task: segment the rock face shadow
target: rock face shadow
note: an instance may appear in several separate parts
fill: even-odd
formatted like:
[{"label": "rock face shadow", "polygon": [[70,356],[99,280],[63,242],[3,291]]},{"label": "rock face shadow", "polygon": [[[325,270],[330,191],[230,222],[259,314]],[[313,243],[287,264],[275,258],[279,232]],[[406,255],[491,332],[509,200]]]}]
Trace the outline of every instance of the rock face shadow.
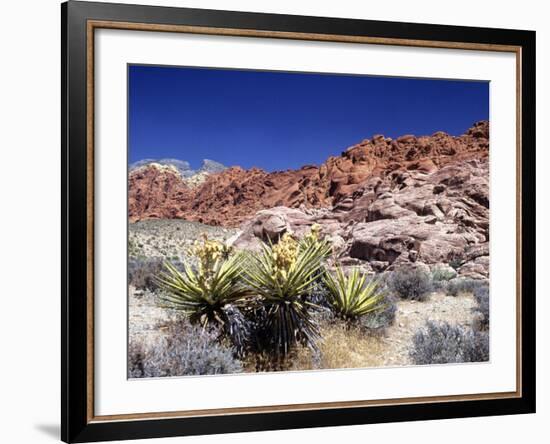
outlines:
[{"label": "rock face shadow", "polygon": [[56,441],[60,439],[60,425],[58,424],[35,424],[35,429],[39,431],[45,435],[50,437],[56,440]]}]

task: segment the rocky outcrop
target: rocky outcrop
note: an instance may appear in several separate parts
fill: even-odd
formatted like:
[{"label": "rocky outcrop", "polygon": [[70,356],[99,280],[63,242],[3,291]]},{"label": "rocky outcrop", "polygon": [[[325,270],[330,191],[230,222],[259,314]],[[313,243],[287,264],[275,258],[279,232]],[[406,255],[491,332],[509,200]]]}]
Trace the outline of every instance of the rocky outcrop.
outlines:
[{"label": "rocky outcrop", "polygon": [[162,165],[157,163],[153,163],[138,168],[130,172],[128,199],[129,218],[131,223],[141,219],[170,218],[177,218],[180,201],[189,195],[190,187],[186,184],[177,168],[171,165]]},{"label": "rocky outcrop", "polygon": [[347,149],[339,156],[329,158],[322,166],[306,166],[298,170],[269,173],[257,168],[245,170],[237,166],[205,175],[204,181],[197,184],[184,180],[173,167],[154,164],[140,167],[130,173],[129,194],[130,221],[151,218],[181,218],[213,225],[242,228],[242,233],[231,242],[239,248],[257,249],[262,241],[275,241],[288,230],[300,237],[314,223],[321,224],[324,235],[330,238],[334,251],[344,264],[358,264],[373,271],[386,271],[407,263],[422,266],[453,263],[459,275],[475,278],[487,278],[489,273],[489,201],[488,122],[479,122],[461,137],[453,137],[441,132],[428,137],[404,136],[394,140],[379,135]]},{"label": "rocky outcrop", "polygon": [[384,271],[408,264],[428,264],[434,267],[442,263],[455,263],[460,275],[473,278],[487,278],[489,273],[489,181],[488,158],[458,161],[431,172],[401,170],[388,175],[372,177],[346,201],[346,206],[341,205],[331,209],[293,209],[278,207],[262,211],[243,226],[243,232],[234,244],[243,248],[254,248],[259,241],[279,236],[290,230],[300,236],[314,223],[321,224],[324,233],[335,246],[335,251],[345,263],[369,265],[373,271]]},{"label": "rocky outcrop", "polygon": [[167,219],[182,218],[182,211],[193,195],[193,189],[200,187],[207,180],[210,175],[219,173],[227,169],[223,164],[207,159],[203,159],[201,167],[197,170],[193,170],[188,162],[175,159],[162,159],[158,160],[146,159],[130,165],[129,170],[129,216],[130,222],[146,219],[167,218]]}]

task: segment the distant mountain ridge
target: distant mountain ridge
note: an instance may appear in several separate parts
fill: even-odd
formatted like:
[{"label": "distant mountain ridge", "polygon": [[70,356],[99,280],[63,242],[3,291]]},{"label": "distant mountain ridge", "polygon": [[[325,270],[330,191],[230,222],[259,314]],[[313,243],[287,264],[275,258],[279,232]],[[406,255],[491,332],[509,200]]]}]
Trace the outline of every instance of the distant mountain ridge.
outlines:
[{"label": "distant mountain ridge", "polygon": [[158,159],[148,158],[129,164],[129,171],[130,173],[140,168],[155,164],[171,167],[175,168],[184,180],[193,177],[191,176],[199,175],[203,176],[224,171],[228,167],[216,161],[208,159],[203,159],[200,168],[196,170],[192,169],[190,164],[188,161],[172,158],[166,158]]}]

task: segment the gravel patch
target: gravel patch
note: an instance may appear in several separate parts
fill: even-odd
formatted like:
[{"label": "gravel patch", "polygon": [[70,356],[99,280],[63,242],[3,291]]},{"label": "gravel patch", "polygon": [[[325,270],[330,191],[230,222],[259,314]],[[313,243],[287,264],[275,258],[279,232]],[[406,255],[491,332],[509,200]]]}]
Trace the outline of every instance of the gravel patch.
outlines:
[{"label": "gravel patch", "polygon": [[177,219],[159,219],[157,220],[145,220],[129,224],[129,256],[136,258],[145,257],[149,258],[154,257],[161,257],[174,260],[182,260],[186,255],[187,251],[193,244],[196,240],[200,240],[204,234],[210,239],[214,239],[224,242],[236,234],[239,230],[230,228],[218,227]]},{"label": "gravel patch", "polygon": [[154,293],[147,290],[137,290],[131,285],[129,289],[128,314],[129,318],[128,329],[129,341],[147,342],[158,335],[162,335],[164,331],[164,326],[170,322],[181,319],[181,314],[174,310],[169,308],[161,307],[159,304],[158,296]]},{"label": "gravel patch", "polygon": [[382,366],[392,366],[413,365],[408,352],[412,346],[412,339],[417,330],[425,326],[426,321],[442,321],[466,327],[471,327],[476,316],[473,310],[476,306],[475,298],[469,294],[463,294],[457,297],[449,296],[439,293],[433,293],[426,302],[408,301],[401,301],[397,303],[396,319],[394,325],[388,328],[385,336],[381,339],[385,345]]}]

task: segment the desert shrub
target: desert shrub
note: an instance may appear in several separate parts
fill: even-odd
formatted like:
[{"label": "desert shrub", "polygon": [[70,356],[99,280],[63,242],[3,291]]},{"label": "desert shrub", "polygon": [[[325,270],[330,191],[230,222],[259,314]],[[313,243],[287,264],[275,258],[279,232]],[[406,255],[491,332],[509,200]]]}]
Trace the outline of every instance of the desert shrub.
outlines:
[{"label": "desert shrub", "polygon": [[130,258],[134,258],[139,255],[141,246],[132,238],[128,238],[128,254]]},{"label": "desert shrub", "polygon": [[160,258],[131,258],[128,262],[128,283],[138,289],[148,289],[153,290],[157,288],[157,283],[155,278],[161,271],[163,267],[163,260]]},{"label": "desert shrub", "polygon": [[400,297],[406,299],[424,301],[432,290],[432,282],[430,274],[419,269],[408,268],[410,269],[394,270],[389,276],[387,280],[388,287]]},{"label": "desert shrub", "polygon": [[484,281],[474,279],[464,278],[456,278],[451,280],[447,283],[446,290],[447,294],[453,296],[457,296],[462,293],[473,293],[476,288],[486,285]]},{"label": "desert shrub", "polygon": [[475,288],[473,293],[477,303],[477,308],[476,306],[475,311],[479,313],[479,318],[476,320],[475,327],[480,330],[489,330],[490,312],[489,285],[480,285]]},{"label": "desert shrub", "polygon": [[359,328],[363,331],[370,334],[382,333],[387,328],[393,324],[395,320],[397,309],[396,300],[391,294],[385,294],[381,301],[381,305],[380,309],[376,310],[357,319],[356,323]]},{"label": "desert shrub", "polygon": [[465,328],[458,326],[452,326],[447,323],[436,323],[428,320],[425,327],[416,332],[413,338],[413,347],[410,352],[411,359],[417,365],[487,361],[489,358],[489,338],[488,333]]},{"label": "desert shrub", "polygon": [[432,283],[432,290],[438,292],[442,292],[446,293],[448,281],[439,281],[433,280]]},{"label": "desert shrub", "polygon": [[328,290],[328,300],[333,309],[339,316],[345,320],[353,320],[366,315],[372,312],[382,309],[382,301],[384,294],[379,281],[375,279],[367,280],[367,276],[361,273],[358,268],[353,268],[347,276],[344,272],[341,267],[337,267],[334,273],[328,271],[324,275],[324,283]]},{"label": "desert shrub", "polygon": [[435,281],[447,281],[454,278],[456,275],[456,271],[451,270],[444,268],[438,267],[440,268],[435,268],[432,272],[432,280]]},{"label": "desert shrub", "polygon": [[193,322],[198,322],[204,327],[211,323],[224,325],[227,321],[225,307],[242,303],[248,294],[240,279],[242,275],[242,267],[244,260],[244,255],[239,253],[229,256],[222,243],[204,238],[203,243],[196,243],[194,247],[190,252],[198,261],[198,267],[191,266],[186,260],[183,264],[182,272],[169,262],[164,263],[164,269],[158,275],[156,280],[164,292],[162,297],[164,302],[173,308],[180,310]]},{"label": "desert shrub", "polygon": [[153,337],[148,341],[130,340],[128,355],[128,377],[133,378],[198,375],[224,374],[242,372],[241,362],[235,358],[235,350],[228,346],[218,341],[219,333],[212,329],[206,330],[198,326],[193,326],[183,320],[169,325],[166,334]]},{"label": "desert shrub", "polygon": [[315,347],[318,336],[318,327],[311,313],[312,304],[307,297],[323,269],[322,262],[330,251],[330,246],[326,241],[320,240],[297,241],[287,232],[276,244],[264,244],[260,253],[250,255],[244,278],[252,292],[257,295],[260,306],[254,313],[255,324],[254,333],[256,345],[261,351],[267,351],[275,355],[276,359],[284,359],[294,345],[299,344]]},{"label": "desert shrub", "polygon": [[433,289],[436,291],[446,291],[447,282],[455,277],[457,273],[453,270],[446,268],[438,267],[433,269],[431,274],[432,280]]}]

